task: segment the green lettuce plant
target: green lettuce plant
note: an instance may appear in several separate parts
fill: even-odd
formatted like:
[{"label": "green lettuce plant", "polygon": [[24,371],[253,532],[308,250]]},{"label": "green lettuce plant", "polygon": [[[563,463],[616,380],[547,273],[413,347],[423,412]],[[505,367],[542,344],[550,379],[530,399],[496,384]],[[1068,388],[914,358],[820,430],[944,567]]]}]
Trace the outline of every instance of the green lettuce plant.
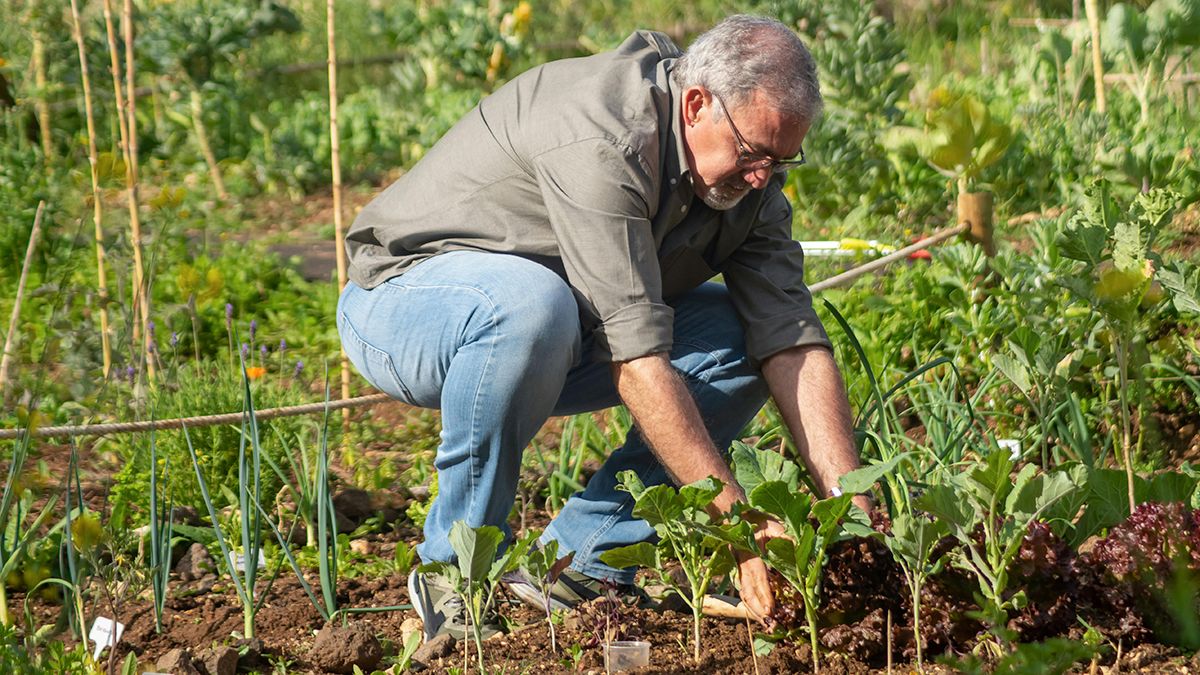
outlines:
[{"label": "green lettuce plant", "polygon": [[892,522],[891,532],[883,540],[901,569],[910,593],[912,605],[912,623],[918,672],[923,672],[923,642],[920,629],[922,588],[929,578],[940,573],[946,562],[945,555],[935,555],[935,550],[942,538],[949,535],[950,529],[945,521],[928,519],[922,515],[905,512],[898,515]]},{"label": "green lettuce plant", "polygon": [[[606,551],[600,557],[606,564],[619,568],[638,566],[652,569],[665,585],[688,605],[693,615],[693,660],[698,663],[700,659],[701,625],[704,598],[710,582],[716,577],[727,574],[735,568],[731,544],[745,540],[745,523],[734,524],[722,522],[711,517],[707,509],[724,488],[720,480],[710,477],[676,489],[665,484],[647,488],[633,470],[619,473],[620,487],[630,493],[635,501],[633,515],[644,520],[654,528],[659,537],[658,544],[643,542]],[[679,583],[666,569],[671,560],[679,561],[687,586]]]}]

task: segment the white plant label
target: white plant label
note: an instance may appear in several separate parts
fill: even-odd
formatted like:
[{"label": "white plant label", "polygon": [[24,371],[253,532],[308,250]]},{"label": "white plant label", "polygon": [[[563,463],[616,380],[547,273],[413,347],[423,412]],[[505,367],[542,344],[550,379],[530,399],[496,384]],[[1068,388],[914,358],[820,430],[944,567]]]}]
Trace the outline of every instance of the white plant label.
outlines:
[{"label": "white plant label", "polygon": [[1019,459],[1022,453],[1021,441],[1014,439],[997,439],[996,442],[999,448],[1010,450],[1010,458],[1015,461]]},{"label": "white plant label", "polygon": [[[242,553],[230,552],[230,560],[233,568],[237,569],[243,572],[246,572],[246,563],[244,555]],[[257,569],[263,569],[266,567],[266,561],[264,553],[261,549],[258,552],[258,556]]]},{"label": "white plant label", "polygon": [[116,644],[124,630],[124,625],[105,617],[96,617],[89,634],[89,639],[95,643],[95,647],[92,660],[98,661],[103,650]]}]

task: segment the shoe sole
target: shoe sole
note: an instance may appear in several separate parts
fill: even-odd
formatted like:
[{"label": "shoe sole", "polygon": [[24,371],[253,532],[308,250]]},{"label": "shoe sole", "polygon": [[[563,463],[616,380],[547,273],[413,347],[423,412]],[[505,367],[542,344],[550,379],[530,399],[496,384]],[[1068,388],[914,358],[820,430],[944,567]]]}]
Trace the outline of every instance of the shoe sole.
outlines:
[{"label": "shoe sole", "polygon": [[[505,585],[509,591],[524,603],[534,608],[545,611],[545,598],[535,586],[522,579],[506,581]],[[555,598],[550,597],[550,611],[570,611],[574,609],[574,605],[569,605]]]}]

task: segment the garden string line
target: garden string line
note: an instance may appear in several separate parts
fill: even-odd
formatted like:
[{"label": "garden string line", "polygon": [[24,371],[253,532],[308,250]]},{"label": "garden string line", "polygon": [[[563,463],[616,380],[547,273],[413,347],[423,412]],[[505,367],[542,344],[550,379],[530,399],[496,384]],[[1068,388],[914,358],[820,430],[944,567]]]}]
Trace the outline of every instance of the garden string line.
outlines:
[{"label": "garden string line", "polygon": [[[237,412],[180,418],[134,422],[34,427],[33,437],[61,437],[101,435],[137,432],[162,429],[177,429],[186,426],[190,428],[238,423],[244,416],[244,412]],[[848,282],[862,275],[966,232],[970,229],[969,223],[962,223],[941,230],[921,240],[887,255],[810,285],[810,292],[816,293]],[[371,405],[391,400],[387,394],[377,393],[358,397],[267,409],[254,411],[257,419],[270,419],[308,414],[329,410],[346,409]],[[24,428],[11,429],[0,429],[0,440],[14,439],[24,432]]]}]

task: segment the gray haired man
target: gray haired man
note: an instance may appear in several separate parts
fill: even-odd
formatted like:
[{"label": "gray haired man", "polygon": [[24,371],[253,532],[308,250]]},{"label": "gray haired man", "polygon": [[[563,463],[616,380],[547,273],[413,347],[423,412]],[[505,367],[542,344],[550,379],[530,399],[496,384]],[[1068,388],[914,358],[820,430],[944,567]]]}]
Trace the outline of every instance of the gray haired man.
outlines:
[{"label": "gray haired man", "polygon": [[[605,550],[653,538],[653,528],[632,516],[632,498],[615,488],[618,471],[633,469],[647,485],[671,481],[680,485],[714,475],[726,485],[712,507],[722,512],[744,497],[725,460],[726,448],[769,397],[773,395],[819,489],[830,493],[840,475],[858,466],[844,387],[803,278],[803,252],[791,236],[791,208],[781,192],[785,172],[803,163],[802,141],[822,104],[813,60],[794,32],[772,19],[735,15],[698,38],[685,55],[662,33],[636,31],[616,51],[537,66],[506,84],[471,111],[412,169],[363,210],[347,237],[352,279],[339,301],[338,326],[350,360],[376,387],[409,404],[441,409],[444,430],[435,460],[440,484],[418,552],[425,561],[453,559],[447,535],[455,520],[507,529],[523,450],[547,418],[626,404],[636,423],[628,438],[551,523],[544,536],[576,555],[553,595],[559,607],[597,595],[600,581],[631,585],[634,571],[610,568],[598,559]],[[440,578],[414,572],[408,585],[429,637],[441,632],[462,635],[461,606]],[[741,597],[759,617],[769,617],[774,602],[760,557],[739,559]],[[776,522],[761,527],[761,540],[783,533]],[[519,597],[532,598],[531,588],[519,581],[509,586]]]}]

